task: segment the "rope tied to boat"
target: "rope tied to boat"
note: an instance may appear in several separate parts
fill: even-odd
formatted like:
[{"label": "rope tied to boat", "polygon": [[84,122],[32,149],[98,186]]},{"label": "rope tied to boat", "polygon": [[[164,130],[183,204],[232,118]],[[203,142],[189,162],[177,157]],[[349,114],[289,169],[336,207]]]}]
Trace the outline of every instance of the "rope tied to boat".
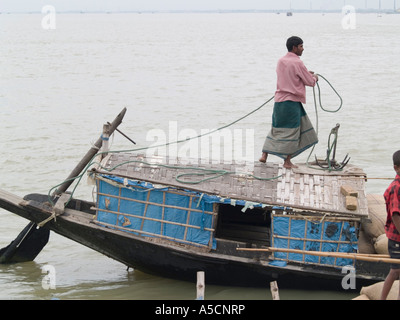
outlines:
[{"label": "rope tied to boat", "polygon": [[49,215],[49,217],[36,225],[40,228],[42,227],[50,221],[54,219],[56,222],[56,214],[54,211],[50,217]]}]

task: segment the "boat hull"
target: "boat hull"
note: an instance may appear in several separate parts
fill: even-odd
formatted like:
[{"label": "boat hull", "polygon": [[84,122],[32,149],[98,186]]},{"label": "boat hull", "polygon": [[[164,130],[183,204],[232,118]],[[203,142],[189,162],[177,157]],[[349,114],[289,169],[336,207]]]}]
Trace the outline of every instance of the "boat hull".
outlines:
[{"label": "boat hull", "polygon": [[[128,266],[152,274],[182,280],[195,281],[197,272],[204,271],[206,275],[206,283],[213,284],[254,287],[267,287],[271,281],[278,281],[280,288],[286,288],[344,290],[342,284],[345,275],[340,269],[303,265],[289,264],[283,267],[271,265],[266,258],[258,255],[233,254],[235,243],[218,240],[218,250],[205,251],[171,243],[161,243],[154,240],[126,232],[109,228],[93,223],[93,213],[90,209],[90,204],[82,201],[72,201],[63,214],[49,221],[43,226],[61,235],[99,252]],[[36,223],[40,223],[48,218],[51,213],[43,204],[47,201],[47,196],[35,194],[29,195],[22,199],[9,194],[1,193],[0,198],[0,207]],[[377,263],[357,263],[362,271],[358,273],[357,264],[355,274],[356,278],[355,287],[350,289],[358,290],[363,286],[383,280],[388,270],[388,265]]]}]

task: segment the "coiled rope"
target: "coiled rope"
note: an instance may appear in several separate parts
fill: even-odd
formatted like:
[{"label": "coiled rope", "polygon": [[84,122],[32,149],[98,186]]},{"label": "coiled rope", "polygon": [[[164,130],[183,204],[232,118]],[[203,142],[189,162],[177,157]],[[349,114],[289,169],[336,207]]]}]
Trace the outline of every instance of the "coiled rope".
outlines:
[{"label": "coiled rope", "polygon": [[[319,126],[318,105],[320,109],[326,112],[333,113],[337,113],[342,109],[343,105],[343,100],[341,96],[334,87],[323,75],[317,74],[319,78],[322,78],[330,87],[339,99],[340,102],[338,108],[330,110],[324,107],[322,103],[322,96],[320,86],[318,82],[316,84],[317,91],[315,88],[313,88],[314,105],[316,116],[316,127],[317,137],[319,134]],[[331,167],[325,168],[318,167],[314,166],[309,163],[310,158],[314,151],[316,145],[314,145],[311,150],[306,162],[306,165],[310,168],[318,170],[327,171],[332,171]],[[333,144],[330,140],[331,136],[329,136],[328,143],[328,147],[327,154],[328,158],[332,151],[333,147],[337,141],[337,137],[336,135]],[[316,96],[318,91],[318,100]]]}]

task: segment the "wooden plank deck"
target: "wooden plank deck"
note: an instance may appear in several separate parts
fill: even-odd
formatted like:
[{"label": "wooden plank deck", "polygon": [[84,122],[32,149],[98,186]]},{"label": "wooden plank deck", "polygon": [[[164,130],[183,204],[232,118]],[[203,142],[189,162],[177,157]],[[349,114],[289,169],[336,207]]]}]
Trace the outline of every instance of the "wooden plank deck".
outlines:
[{"label": "wooden plank deck", "polygon": [[[368,208],[365,190],[365,173],[359,168],[349,165],[341,172],[330,172],[311,168],[304,164],[300,164],[298,169],[286,170],[281,164],[273,163],[264,164],[257,162],[253,164],[237,163],[217,163],[174,159],[174,161],[164,157],[147,157],[143,155],[119,153],[115,153],[107,156],[103,161],[103,168],[98,169],[99,172],[109,172],[109,174],[139,181],[147,181],[157,185],[164,185],[187,189],[196,190],[203,193],[213,194],[223,198],[243,200],[270,205],[286,206],[300,209],[363,216],[368,216]],[[341,192],[341,186],[349,186],[358,193],[356,210],[347,210],[346,205],[346,198]],[[212,179],[200,181],[208,178]]]}]

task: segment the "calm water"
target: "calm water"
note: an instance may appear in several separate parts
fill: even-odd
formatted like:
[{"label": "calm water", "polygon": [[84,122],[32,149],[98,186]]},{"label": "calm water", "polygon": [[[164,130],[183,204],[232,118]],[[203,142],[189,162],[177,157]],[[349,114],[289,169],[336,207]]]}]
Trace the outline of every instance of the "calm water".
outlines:
[{"label": "calm water", "polygon": [[[1,15],[0,19],[0,151],[0,188],[22,196],[32,192],[47,193],[51,187],[63,181],[101,132],[103,123],[110,121],[125,107],[129,109],[120,129],[137,142],[137,147],[144,147],[154,143],[146,134],[160,128],[168,135],[170,123],[176,123],[179,132],[189,129],[199,134],[202,129],[213,129],[234,121],[262,104],[274,95],[276,62],[285,52],[285,40],[292,35],[300,35],[305,41],[305,51],[302,58],[308,68],[323,75],[333,84],[344,100],[343,108],[337,114],[318,111],[320,143],[313,152],[324,158],[330,129],[341,123],[337,156],[339,160],[349,153],[352,164],[362,167],[371,178],[392,177],[391,154],[400,147],[396,116],[400,101],[397,85],[400,79],[400,69],[398,64],[400,15],[357,15],[356,30],[343,30],[340,14],[296,14],[290,18],[285,15],[263,14],[57,14],[55,30],[44,30],[41,25],[42,15]],[[34,262],[10,266],[0,266],[0,299],[195,299],[194,284],[151,276],[136,270],[127,271],[125,266],[53,233],[49,243]],[[257,157],[271,123],[272,103],[232,128],[254,130],[254,149],[250,156]],[[206,299],[271,299],[269,289],[206,286]],[[26,225],[27,221],[0,209],[0,247],[6,246]],[[282,290],[281,299],[349,299],[355,295],[341,293]],[[56,290],[43,290],[41,267],[52,264],[56,271]],[[327,108],[337,109],[339,99],[321,82],[323,101]],[[383,193],[389,180],[368,180],[368,193]],[[113,143],[114,150],[135,148],[129,141],[116,134]],[[90,199],[92,188],[82,182],[75,196]],[[315,124],[316,120],[311,90],[309,88],[306,109]],[[304,162],[309,157],[307,152],[294,160]]]}]

